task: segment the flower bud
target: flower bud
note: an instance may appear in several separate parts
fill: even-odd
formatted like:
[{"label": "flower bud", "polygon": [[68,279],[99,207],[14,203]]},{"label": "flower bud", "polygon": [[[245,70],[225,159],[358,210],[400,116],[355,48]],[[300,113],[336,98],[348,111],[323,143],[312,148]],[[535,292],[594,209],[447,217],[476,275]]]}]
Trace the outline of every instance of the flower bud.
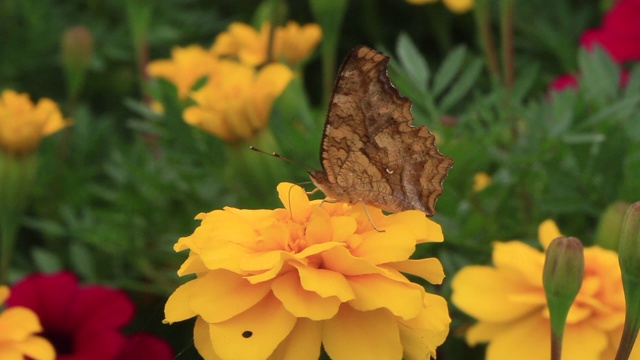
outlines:
[{"label": "flower bud", "polygon": [[595,238],[595,244],[604,248],[612,250],[617,250],[624,216],[629,204],[622,201],[617,201],[617,202],[610,204],[601,215],[597,228]]},{"label": "flower bud", "polygon": [[85,68],[88,66],[93,54],[93,39],[91,34],[88,29],[83,26],[76,26],[70,28],[63,34],[61,46],[64,65],[70,67],[80,67]]},{"label": "flower bud", "polygon": [[618,252],[620,265],[622,271],[623,277],[628,276],[634,277],[638,281],[640,281],[640,201],[629,206],[623,221]]},{"label": "flower bud", "polygon": [[579,292],[584,274],[584,264],[583,247],[579,239],[572,237],[558,237],[552,241],[546,251],[546,255],[543,274],[543,283],[548,300],[555,299],[562,300],[571,304],[578,293]]},{"label": "flower bud", "polygon": [[615,359],[628,359],[631,353],[639,331],[640,325],[640,201],[629,206],[624,218],[621,233],[618,252],[625,298],[626,307],[625,322],[621,339]]},{"label": "flower bud", "polygon": [[584,274],[584,260],[583,247],[579,239],[572,237],[557,237],[547,247],[543,275],[543,284],[547,299],[551,325],[551,359],[560,359],[562,351],[562,340],[566,319],[570,308],[581,287]]}]

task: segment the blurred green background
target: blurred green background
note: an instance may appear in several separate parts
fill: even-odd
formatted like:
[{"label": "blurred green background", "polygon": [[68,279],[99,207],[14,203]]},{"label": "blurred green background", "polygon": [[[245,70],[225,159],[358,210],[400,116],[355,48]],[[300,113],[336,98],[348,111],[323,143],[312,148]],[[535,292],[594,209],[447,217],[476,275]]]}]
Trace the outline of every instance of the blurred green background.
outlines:
[{"label": "blurred green background", "polygon": [[[191,324],[161,325],[164,300],[180,281],[174,273],[187,255],[173,253],[172,244],[196,228],[195,214],[227,206],[246,208],[271,208],[280,206],[274,186],[279,182],[308,182],[307,170],[226,143],[181,121],[182,102],[176,99],[173,85],[144,75],[148,61],[170,57],[171,47],[198,44],[208,48],[219,33],[236,20],[257,26],[263,19],[295,20],[300,23],[322,22],[320,7],[335,21],[324,30],[324,41],[302,68],[302,78],[293,82],[275,104],[269,124],[277,149],[283,156],[319,168],[318,151],[326,110],[327,82],[344,56],[354,45],[365,44],[391,56],[390,76],[402,94],[413,100],[414,125],[427,125],[438,135],[440,151],[455,160],[433,219],[444,227],[445,243],[420,248],[417,256],[436,256],[443,262],[449,280],[463,265],[489,262],[492,240],[521,239],[535,244],[538,223],[552,217],[565,234],[578,237],[585,243],[615,248],[615,222],[621,215],[614,204],[636,201],[640,194],[640,68],[635,64],[618,65],[601,50],[586,51],[579,46],[579,37],[586,29],[598,26],[609,3],[600,1],[514,1],[510,42],[501,37],[505,21],[497,2],[488,2],[485,27],[478,26],[479,10],[454,15],[441,2],[417,6],[398,0],[255,1],[243,0],[211,1],[186,0],[78,1],[0,0],[0,88],[29,93],[33,100],[48,96],[58,103],[75,124],[41,143],[37,181],[19,235],[10,281],[35,271],[73,270],[85,282],[109,284],[128,291],[138,303],[138,315],[130,330],[149,330],[172,342],[178,358],[198,358],[191,344]],[[78,83],[61,53],[64,32],[79,25],[88,30],[93,45],[87,68]],[[452,333],[440,351],[448,358],[482,358],[483,347],[468,349],[460,333],[471,321],[451,305]],[[490,31],[501,64],[498,76],[492,74],[480,40],[482,29]],[[548,86],[559,74],[582,74],[577,88],[552,93]],[[481,171],[491,176],[491,185],[480,191],[473,191],[474,176]],[[512,52],[513,84],[507,84],[502,54]],[[165,106],[162,115],[148,109],[151,97]],[[627,86],[618,86],[622,67],[630,72]],[[450,291],[447,280],[436,291],[448,298]],[[609,220],[600,221],[610,205]]]}]

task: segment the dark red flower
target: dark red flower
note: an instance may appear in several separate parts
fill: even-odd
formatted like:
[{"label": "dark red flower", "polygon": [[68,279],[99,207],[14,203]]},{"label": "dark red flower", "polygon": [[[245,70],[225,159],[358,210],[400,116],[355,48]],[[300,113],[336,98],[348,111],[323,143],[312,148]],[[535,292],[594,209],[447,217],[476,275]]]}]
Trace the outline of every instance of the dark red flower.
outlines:
[{"label": "dark red flower", "polygon": [[552,81],[549,87],[549,91],[561,91],[567,88],[577,89],[578,83],[577,76],[572,74],[565,74],[557,77]]},{"label": "dark red flower", "polygon": [[117,360],[124,360],[157,359],[168,360],[173,358],[173,352],[168,343],[155,336],[145,333],[137,333],[129,336],[123,350]]},{"label": "dark red flower", "polygon": [[[96,285],[80,286],[75,276],[67,271],[54,274],[34,274],[23,279],[11,287],[11,294],[6,303],[7,307],[22,306],[32,309],[38,316],[44,330],[43,334],[55,347],[58,360],[99,360],[130,359],[122,354],[126,349],[129,340],[120,330],[133,319],[134,305],[125,292],[104,286]],[[141,359],[163,359],[163,357],[137,357]],[[171,359],[172,355],[170,352],[164,359]]]},{"label": "dark red flower", "polygon": [[619,0],[607,13],[604,18],[603,25],[599,28],[585,31],[581,37],[580,42],[583,47],[590,49],[597,44],[607,51],[611,57],[620,63],[628,61],[640,60],[640,0]]}]

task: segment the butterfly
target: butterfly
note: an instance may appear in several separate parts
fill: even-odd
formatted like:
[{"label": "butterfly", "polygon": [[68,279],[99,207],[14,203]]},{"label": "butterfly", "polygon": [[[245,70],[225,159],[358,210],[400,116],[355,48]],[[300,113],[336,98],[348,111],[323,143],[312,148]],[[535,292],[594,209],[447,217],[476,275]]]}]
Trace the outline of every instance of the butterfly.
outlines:
[{"label": "butterfly", "polygon": [[435,144],[435,137],[426,126],[412,127],[411,100],[401,96],[388,77],[387,68],[389,57],[368,47],[360,45],[351,50],[342,64],[338,73],[328,111],[321,143],[320,158],[322,169],[309,172],[312,181],[329,199],[354,203],[360,202],[392,212],[414,209],[420,210],[430,217],[434,214],[436,200],[443,191],[442,183],[453,163],[452,159],[441,154]]}]

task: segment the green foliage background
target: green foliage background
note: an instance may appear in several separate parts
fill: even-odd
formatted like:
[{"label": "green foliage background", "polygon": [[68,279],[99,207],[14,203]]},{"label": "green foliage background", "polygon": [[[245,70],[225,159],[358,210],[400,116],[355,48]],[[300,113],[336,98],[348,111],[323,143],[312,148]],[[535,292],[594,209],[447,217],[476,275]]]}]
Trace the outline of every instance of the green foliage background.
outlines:
[{"label": "green foliage background", "polygon": [[[126,290],[137,300],[139,313],[130,330],[149,330],[171,341],[182,359],[198,357],[191,345],[191,324],[161,326],[162,306],[168,294],[182,281],[174,274],[186,255],[173,253],[172,246],[179,237],[190,234],[197,225],[194,215],[226,206],[269,208],[280,206],[274,187],[279,181],[308,182],[307,171],[227,144],[180,121],[182,108],[170,83],[145,79],[141,65],[150,59],[168,58],[171,47],[196,43],[208,47],[218,33],[236,20],[255,24],[275,11],[282,18],[305,23],[317,20],[310,1],[190,0],[144,1],[72,1],[6,0],[0,2],[0,87],[30,93],[33,100],[47,96],[57,101],[75,125],[45,141],[41,147],[37,182],[19,237],[10,280],[35,271],[73,270],[84,282],[109,284]],[[440,3],[421,7],[393,0],[327,0],[325,5],[346,6],[342,24],[333,29],[324,29],[326,37],[335,37],[333,71],[348,50],[358,44],[367,44],[391,56],[390,76],[402,94],[412,99],[416,125],[427,125],[439,135],[441,152],[455,160],[433,218],[443,226],[446,243],[420,248],[418,255],[440,257],[450,280],[461,266],[489,262],[492,240],[521,239],[535,244],[538,223],[549,217],[557,221],[563,233],[578,237],[585,243],[614,247],[616,233],[597,226],[606,208],[619,201],[632,202],[640,198],[640,67],[631,65],[628,86],[619,87],[620,69],[601,49],[588,53],[578,48],[578,38],[583,30],[599,25],[606,4],[593,1],[522,1],[515,4],[514,25],[515,81],[510,88],[491,75],[480,47],[473,13],[453,15]],[[295,81],[277,102],[270,123],[274,149],[295,160],[318,168],[318,149],[326,110],[324,100],[330,90],[323,83],[329,51],[318,50],[304,69],[304,79]],[[80,24],[93,35],[94,51],[82,89],[75,96],[61,64],[60,44],[63,31]],[[449,358],[483,358],[483,348],[467,349],[460,332],[471,321],[452,306],[452,334],[440,351]],[[582,74],[578,89],[551,93],[546,89],[553,78],[567,72]],[[480,193],[472,191],[473,175],[481,170],[491,175],[493,183]],[[144,106],[144,96],[152,96],[165,105],[165,115],[157,115]],[[491,9],[491,29],[498,31],[498,9]],[[449,281],[434,291],[450,296]]]}]

